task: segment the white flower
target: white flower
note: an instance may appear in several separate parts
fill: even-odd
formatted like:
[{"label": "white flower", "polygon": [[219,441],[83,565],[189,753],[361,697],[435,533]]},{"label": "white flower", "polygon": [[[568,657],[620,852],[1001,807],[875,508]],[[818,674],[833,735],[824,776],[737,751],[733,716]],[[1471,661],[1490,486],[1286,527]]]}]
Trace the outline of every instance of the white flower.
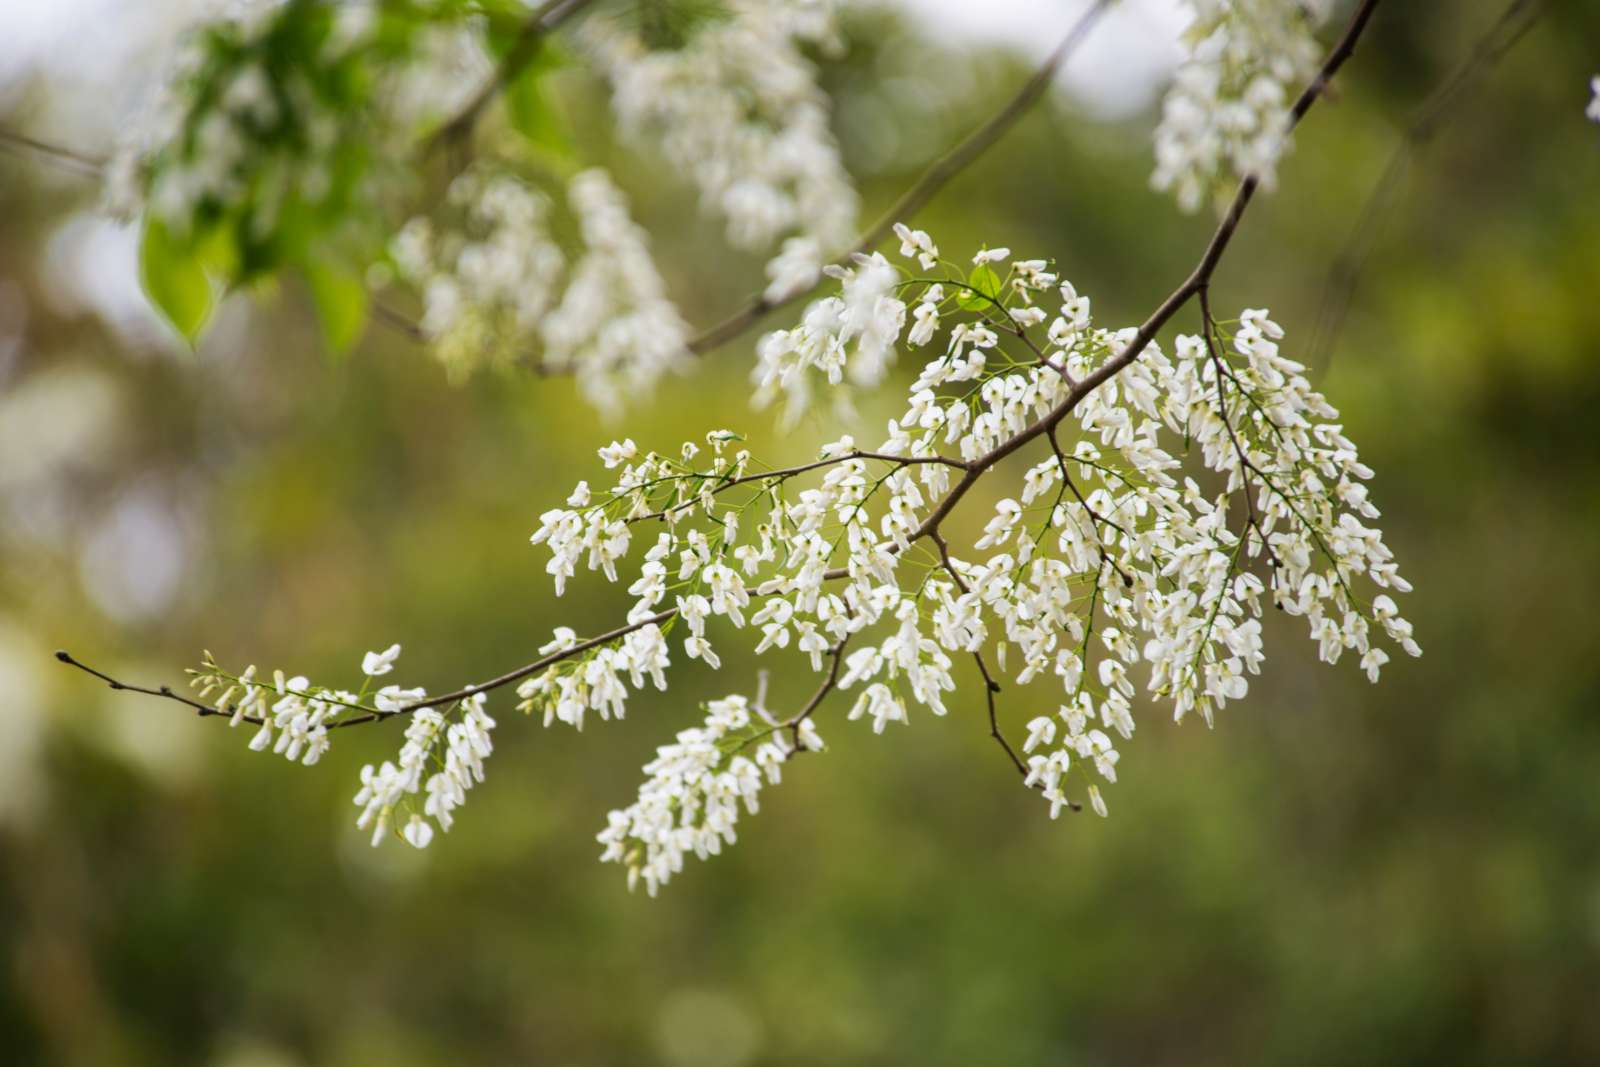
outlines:
[{"label": "white flower", "polygon": [[905,257],[915,256],[920,266],[927,271],[937,266],[939,259],[939,252],[929,235],[923,230],[913,230],[902,223],[896,222],[892,230],[901,242],[899,253]]},{"label": "white flower", "polygon": [[381,652],[367,652],[363,658],[362,669],[363,673],[370,677],[377,677],[390,673],[401,651],[401,645],[397,643]]},{"label": "white flower", "polygon": [[419,815],[413,814],[410,818],[402,833],[407,843],[418,849],[426,848],[431,841],[434,833],[432,825]]},{"label": "white flower", "polygon": [[598,451],[599,456],[607,469],[613,469],[633,459],[637,453],[637,447],[632,439],[628,438],[620,442],[614,441],[609,445],[602,448]]},{"label": "white flower", "polygon": [[807,236],[797,236],[786,239],[779,254],[767,263],[765,270],[770,282],[763,294],[765,299],[775,303],[812,288],[821,277],[824,260],[822,248],[814,238]]}]

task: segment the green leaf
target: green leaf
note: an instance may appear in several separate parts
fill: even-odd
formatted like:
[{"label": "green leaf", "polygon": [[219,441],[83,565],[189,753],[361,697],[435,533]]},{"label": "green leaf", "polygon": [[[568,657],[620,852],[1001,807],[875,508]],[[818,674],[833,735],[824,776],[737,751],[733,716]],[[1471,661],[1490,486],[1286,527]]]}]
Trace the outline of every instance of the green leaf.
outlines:
[{"label": "green leaf", "polygon": [[967,281],[969,287],[959,291],[957,297],[958,306],[965,310],[985,310],[999,303],[1001,288],[1001,280],[994,270],[987,264],[979,264],[970,271]]},{"label": "green leaf", "polygon": [[339,357],[345,355],[360,337],[365,325],[368,308],[367,291],[359,275],[343,266],[312,258],[304,265],[304,272],[317,312],[324,340],[331,352]]},{"label": "green leaf", "polygon": [[162,220],[153,215],[146,215],[140,250],[140,268],[141,280],[147,296],[174,328],[192,345],[196,342],[214,305],[214,290],[198,255],[189,245],[176,239]]},{"label": "green leaf", "polygon": [[548,40],[539,44],[537,53],[505,88],[504,99],[508,117],[512,126],[538,147],[560,157],[566,158],[574,154],[571,141],[561,116],[551,103],[548,91],[548,74],[564,64],[564,58]]}]

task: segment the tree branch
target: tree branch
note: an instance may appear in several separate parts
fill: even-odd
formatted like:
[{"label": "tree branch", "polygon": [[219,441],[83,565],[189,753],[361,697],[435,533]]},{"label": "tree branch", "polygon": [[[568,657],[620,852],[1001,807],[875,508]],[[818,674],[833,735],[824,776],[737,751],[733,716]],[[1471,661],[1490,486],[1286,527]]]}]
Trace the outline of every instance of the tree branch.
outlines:
[{"label": "tree branch", "polygon": [[593,0],[547,0],[527,20],[493,73],[458,112],[423,141],[417,153],[424,158],[446,145],[459,145],[469,138],[482,114],[502,91],[532,62],[548,34],[587,6]]},{"label": "tree branch", "polygon": [[[857,449],[843,454],[789,467],[743,475],[719,481],[710,491],[714,495],[739,486],[759,482],[782,482],[804,473],[858,459],[871,460],[893,463],[897,469],[919,465],[936,464],[966,470],[968,465],[963,461],[941,455],[919,457],[894,455]],[[624,519],[627,524],[663,519],[680,511],[691,509],[699,503],[699,497],[692,497],[656,511]],[[695,479],[710,480],[716,476],[684,475],[674,477],[683,480]],[[648,484],[654,485],[669,479],[664,478]]]},{"label": "tree branch", "polygon": [[[1076,385],[1056,407],[1035,422],[969,463],[929,459],[920,462],[947,462],[965,472],[906,541],[888,548],[895,552],[926,537],[933,539],[944,565],[964,591],[967,586],[956,571],[938,526],[956,504],[994,465],[1042,435],[1053,435],[1054,428],[1087,396],[1134,361],[1148,347],[1157,332],[1193,297],[1204,293],[1260,183],[1253,176],[1245,179],[1193,271],[1155,310],[1124,349]],[[340,721],[339,726],[353,725],[451,703],[517,682],[553,664],[653,624],[663,623],[678,614],[674,607],[555,652],[492,679],[405,706],[392,713],[375,712]],[[1380,0],[1362,0],[1345,32],[1290,111],[1290,128],[1299,122],[1353,52]],[[226,713],[177,695],[168,688],[152,689],[126,684],[82,664],[63,651],[57,658],[106,682],[111,687],[171,699],[196,709],[202,716]],[[1024,775],[1027,768],[999,731],[994,696],[999,687],[979,653],[976,659],[985,682],[992,734]],[[779,725],[796,729],[836,684],[843,647],[843,641],[829,650],[834,660],[829,677],[798,716]],[[789,469],[791,474],[825,465],[825,461]],[[844,577],[844,569],[828,570],[824,579]],[[906,457],[870,456],[902,462]]]},{"label": "tree branch", "polygon": [[[137,693],[167,699],[186,706],[196,711],[199,717],[217,716],[230,717],[233,710],[213,707],[179,694],[166,685],[154,688],[123,682],[77,660],[67,650],[57,650],[54,654],[57,660],[99,679],[112,689]],[[244,716],[243,720],[259,726],[263,721],[257,716]]]},{"label": "tree branch", "polygon": [[0,129],[0,146],[20,155],[32,155],[73,174],[88,177],[98,177],[102,175],[107,161],[102,158],[43,141],[15,131]]}]

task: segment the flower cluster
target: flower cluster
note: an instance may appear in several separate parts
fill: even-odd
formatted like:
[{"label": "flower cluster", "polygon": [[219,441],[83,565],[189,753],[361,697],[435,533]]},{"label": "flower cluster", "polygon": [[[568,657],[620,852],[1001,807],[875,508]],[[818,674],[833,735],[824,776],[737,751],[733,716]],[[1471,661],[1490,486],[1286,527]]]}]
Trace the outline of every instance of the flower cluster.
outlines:
[{"label": "flower cluster", "polygon": [[[656,758],[642,768],[647,776],[632,806],[610,812],[607,827],[596,838],[604,847],[601,861],[622,863],[627,869],[630,889],[642,878],[651,896],[683,867],[684,857],[691,853],[703,859],[720,853],[723,844],[734,844],[741,808],[755,815],[763,786],[780,783],[783,764],[797,751],[819,751],[824,744],[809,718],[795,723],[793,742],[763,708],[738,694],[708,703],[704,724],[678,733],[674,743],[658,748]],[[753,758],[738,754],[754,744]]]},{"label": "flower cluster", "polygon": [[869,388],[879,383],[896,357],[895,341],[906,324],[906,304],[896,296],[901,276],[880,253],[856,256],[854,268],[829,267],[829,273],[841,281],[841,293],[811,302],[797,326],[764,335],[757,347],[758,362],[754,374],[757,407],[765,407],[782,395],[785,399],[785,419],[792,424],[807,408],[811,397],[809,369],[820,370],[830,386],[837,386],[848,377],[850,384]]},{"label": "flower cluster", "polygon": [[460,224],[450,229],[421,216],[407,223],[392,242],[391,255],[400,276],[420,290],[425,305],[421,325],[441,361],[456,374],[468,372],[483,363],[510,360],[521,352],[556,298],[565,270],[565,255],[549,230],[550,200],[539,191],[512,177],[474,165],[451,182],[446,203],[460,213]]},{"label": "flower cluster", "polygon": [[1292,3],[1287,0],[1187,0],[1195,16],[1185,35],[1187,53],[1168,93],[1154,138],[1156,165],[1151,182],[1157,190],[1174,192],[1182,209],[1190,213],[1235,180],[1254,175],[1270,188],[1277,160],[1287,145],[1290,108],[1296,88],[1317,69],[1318,47],[1313,32],[1325,4]]},{"label": "flower cluster", "polygon": [[822,0],[730,0],[724,13],[675,47],[655,47],[643,32],[614,21],[594,20],[585,25],[584,39],[614,88],[614,106],[624,131],[658,144],[667,159],[692,179],[706,208],[726,218],[729,239],[738,247],[759,251],[788,234],[782,253],[768,266],[772,297],[782,296],[814,285],[828,252],[849,241],[858,201],[829,127],[829,104],[799,46],[832,41],[831,4]]},{"label": "flower cluster", "polygon": [[[329,731],[399,715],[409,715],[403,744],[396,761],[364,766],[355,803],[363,809],[356,826],[372,830],[372,845],[379,845],[392,827],[413,847],[424,848],[432,839],[435,825],[447,831],[468,790],[484,777],[483,762],[493,752],[489,734],[496,723],[484,712],[485,694],[474,692],[444,709],[423,705],[427,691],[388,683],[369,693],[375,680],[392,672],[401,650],[397,643],[380,652],[366,652],[361,668],[366,680],[359,693],[313,686],[305,677],[286,678],[282,671],[275,671],[270,682],[259,676],[254,664],[235,675],[220,667],[208,651],[200,668],[189,671],[192,687],[235,727],[246,722],[259,728],[248,745],[253,751],[271,751],[308,766],[316,763],[330,746]],[[413,811],[418,796],[424,797],[421,812]]]},{"label": "flower cluster", "polygon": [[[1116,780],[1117,741],[1134,733],[1135,670],[1145,668],[1145,691],[1183,718],[1196,713],[1209,724],[1227,703],[1244,697],[1263,660],[1263,607],[1303,617],[1324,661],[1352,653],[1374,681],[1388,657],[1380,638],[1413,655],[1421,653],[1389,593],[1409,590],[1377,528],[1365,481],[1371,477],[1327,402],[1279,347],[1282,331],[1260,310],[1223,324],[1205,312],[1202,333],[1178,337],[1170,355],[1152,341],[1132,350],[1137,331],[1097,327],[1088,300],[1039,261],[1015,261],[1002,279],[994,269],[1009,253],[981,251],[964,283],[923,278],[903,283],[927,343],[935,316],[953,317],[943,354],[928,363],[877,449],[862,450],[848,437],[825,446],[814,463],[762,471],[746,451],[725,455],[729,433],[712,434],[713,462],[696,468],[699,446],[686,445],[677,458],[640,452],[630,440],[601,451],[619,479],[603,493],[581,483],[566,507],[546,513],[534,541],[548,546],[559,592],[581,563],[627,585],[635,600],[629,624],[648,627],[663,670],[669,656],[653,635],[685,625],[684,654],[717,665],[711,622],[760,631],[756,652],[795,649],[839,689],[859,689],[847,717],[867,719],[880,734],[916,704],[943,715],[957,656],[970,656],[985,680],[1006,675],[1033,701],[1033,683],[1054,680],[1056,712],[1032,718],[1018,768],[1058,813],[1076,779],[1096,812],[1107,812],[1099,784]],[[1000,499],[969,553],[951,545],[942,526],[956,503],[1004,457],[1030,443],[1048,453],[1025,472],[1019,496]],[[816,332],[822,368],[860,333],[842,313]],[[619,572],[632,544],[631,527],[647,519],[663,524],[631,580]],[[937,257],[930,239],[904,232],[907,258]],[[626,833],[613,826],[606,856],[619,858]],[[885,327],[882,344],[898,343],[901,326]]]},{"label": "flower cluster", "polygon": [[557,720],[581,731],[586,714],[592,710],[603,720],[624,718],[629,685],[636,690],[642,689],[647,678],[662,692],[666,689],[665,671],[671,663],[663,631],[653,622],[645,621],[612,645],[603,645],[577,655],[565,656],[577,649],[578,637],[570,628],[560,627],[550,642],[539,649],[542,656],[564,656],[557,664],[519,684],[517,692],[521,702],[517,708],[527,714],[542,710],[545,726]]},{"label": "flower cluster", "polygon": [[[353,802],[362,808],[356,827],[372,830],[372,845],[379,845],[390,828],[398,827],[405,841],[416,848],[425,848],[432,840],[435,825],[447,832],[453,823],[453,811],[464,802],[466,792],[484,779],[483,761],[492,753],[491,731],[496,724],[484,711],[485,696],[480,693],[464,698],[445,713],[430,707],[411,711],[404,742],[396,761],[362,767],[361,787]],[[423,796],[423,811],[414,811],[414,797]]]},{"label": "flower cluster", "polygon": [[330,748],[329,728],[346,710],[360,705],[360,696],[354,693],[312,686],[305,676],[286,677],[283,671],[275,671],[270,680],[259,676],[254,664],[238,675],[228,674],[207,651],[199,668],[188,672],[200,699],[209,701],[218,712],[228,716],[231,728],[247,722],[258,727],[248,746],[254,751],[270,751],[307,766],[315,764]]},{"label": "flower cluster", "polygon": [[646,232],[631,220],[624,198],[603,170],[591,169],[574,176],[569,186],[569,202],[579,221],[585,251],[575,264],[566,292],[540,329],[547,363],[553,369],[573,369],[583,393],[601,408],[616,408],[624,396],[646,393],[660,375],[680,362],[685,356],[688,328],[669,299],[649,251]]},{"label": "flower cluster", "polygon": [[1591,99],[1586,109],[1586,115],[1590,120],[1600,123],[1600,74],[1590,80]]},{"label": "flower cluster", "polygon": [[688,330],[668,296],[641,229],[629,216],[625,200],[603,169],[584,170],[569,181],[566,203],[576,218],[583,246],[571,266],[550,231],[552,205],[548,197],[517,179],[474,166],[453,180],[448,199],[463,218],[458,228],[445,228],[419,216],[406,225],[394,241],[391,255],[401,276],[421,290],[425,305],[422,327],[448,368],[466,373],[485,361],[506,362],[539,349],[539,364],[544,370],[573,372],[585,396],[602,409],[615,409],[624,396],[644,391],[684,358]]},{"label": "flower cluster", "polygon": [[[835,689],[854,693],[846,715],[882,735],[920,709],[949,715],[961,659],[979,674],[991,732],[1054,818],[1078,792],[1099,815],[1135,722],[1140,673],[1146,696],[1212,725],[1221,709],[1245,696],[1263,661],[1265,607],[1303,619],[1323,661],[1352,656],[1375,682],[1393,649],[1421,654],[1392,594],[1410,591],[1376,526],[1366,467],[1331,406],[1279,346],[1284,334],[1263,310],[1219,322],[1201,294],[1201,329],[1163,350],[1150,333],[1098,326],[1089,300],[1041,260],[1012,260],[1008,249],[981,249],[962,276],[923,232],[900,228],[905,273],[883,256],[864,257],[811,312],[796,377],[812,366],[837,379],[864,348],[871,362],[900,343],[938,346],[874,449],[842,436],[801,465],[765,468],[725,430],[664,456],[624,439],[599,450],[612,485],[577,484],[564,506],[545,512],[531,541],[545,549],[558,596],[582,567],[625,586],[633,601],[622,627],[585,639],[561,627],[534,663],[494,682],[430,701],[422,691],[386,686],[371,697],[311,688],[303,680],[226,674],[208,657],[195,681],[220,710],[261,726],[253,745],[311,762],[325,750],[327,729],[402,714],[410,716],[399,759],[363,769],[359,824],[380,840],[391,827],[418,848],[448,826],[491,750],[483,690],[517,680],[520,710],[581,729],[588,714],[622,719],[632,692],[666,688],[675,648],[717,670],[727,631],[750,631],[754,654],[798,654],[823,680],[809,704],[781,722],[742,696],[711,703],[706,721],[659,750],[634,805],[611,815],[602,854],[655,891],[693,854],[706,858],[733,841],[736,820],[794,751],[819,747],[811,717]],[[989,518],[967,539],[956,507],[1007,458],[1036,451],[1013,495],[992,495]],[[997,696],[1002,678],[1033,707],[1019,753],[1006,738]],[[390,672],[399,647],[365,657],[369,680]],[[635,566],[628,563],[641,523],[655,531]]]}]

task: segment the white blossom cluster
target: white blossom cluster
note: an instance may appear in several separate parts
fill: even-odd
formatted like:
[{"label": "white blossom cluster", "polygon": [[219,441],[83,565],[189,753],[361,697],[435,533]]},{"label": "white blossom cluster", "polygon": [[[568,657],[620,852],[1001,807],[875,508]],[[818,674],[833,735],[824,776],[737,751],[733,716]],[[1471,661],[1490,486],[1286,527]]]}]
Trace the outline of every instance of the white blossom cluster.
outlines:
[{"label": "white blossom cluster", "polygon": [[841,281],[841,293],[811,302],[796,327],[767,333],[757,346],[755,403],[763,408],[783,396],[785,403],[784,419],[792,425],[811,402],[811,369],[819,370],[830,386],[838,386],[847,379],[852,386],[869,387],[877,385],[897,357],[895,342],[905,325],[907,305],[896,296],[901,276],[881,254],[859,255],[853,268],[828,267],[828,273]]},{"label": "white blossom cluster", "polygon": [[361,702],[356,693],[313,687],[305,676],[288,677],[279,669],[270,680],[260,677],[254,664],[237,676],[225,674],[207,651],[199,669],[190,671],[191,685],[221,713],[228,715],[231,728],[248,721],[258,727],[248,746],[254,751],[270,751],[307,766],[314,765],[330,747],[328,728],[345,710]]},{"label": "white blossom cluster", "polygon": [[544,194],[514,178],[474,166],[453,180],[448,197],[463,219],[458,228],[445,228],[421,216],[410,221],[393,241],[392,257],[401,276],[422,291],[425,309],[421,325],[444,364],[462,374],[485,362],[506,362],[536,354],[542,370],[574,373],[584,395],[602,409],[616,409],[625,395],[648,390],[662,374],[683,361],[688,330],[671,301],[649,251],[645,233],[630,217],[623,197],[604,170],[590,169],[577,174],[568,184],[566,204],[577,220],[582,246],[571,264],[551,231],[552,204]]},{"label": "white blossom cluster", "polygon": [[[362,787],[353,800],[362,810],[356,826],[372,830],[372,845],[379,845],[392,825],[399,827],[401,814],[406,818],[400,834],[415,848],[424,848],[432,841],[435,825],[447,832],[453,823],[453,811],[464,802],[466,792],[484,779],[483,761],[492,753],[491,731],[496,724],[484,711],[485,696],[480,693],[464,698],[448,713],[427,707],[411,712],[402,747],[395,762],[364,766],[361,772]],[[423,796],[423,811],[414,811],[414,797]]]},{"label": "white blossom cluster", "polygon": [[664,284],[649,253],[647,234],[630,218],[624,198],[603,170],[591,169],[574,176],[568,188],[569,202],[580,224],[584,253],[576,262],[562,300],[541,326],[545,362],[551,369],[572,369],[584,394],[599,407],[614,410],[625,396],[645,393],[662,374],[685,359],[688,328],[667,296]]},{"label": "white blossom cluster", "polygon": [[492,752],[490,733],[496,723],[484,712],[485,695],[475,692],[444,709],[415,706],[427,697],[425,689],[388,684],[369,693],[373,680],[391,673],[402,649],[396,644],[380,652],[366,652],[361,669],[368,680],[359,693],[313,686],[305,677],[288,678],[277,670],[270,681],[260,678],[253,664],[236,676],[221,668],[207,651],[200,668],[190,671],[192,687],[234,726],[247,722],[259,727],[248,746],[254,751],[271,751],[308,766],[315,764],[330,747],[329,730],[396,715],[409,715],[402,748],[396,760],[363,767],[355,803],[363,809],[356,826],[372,832],[371,844],[376,848],[393,828],[414,848],[425,848],[433,839],[434,827],[448,831],[467,791],[484,778],[483,762]]},{"label": "white blossom cluster", "polygon": [[[1329,405],[1278,346],[1282,331],[1260,310],[1178,339],[1170,356],[1153,343],[1093,389],[1078,386],[1120,356],[1137,332],[1096,327],[1088,300],[1039,261],[1016,261],[1001,279],[993,270],[1007,252],[980,251],[968,282],[917,280],[907,285],[926,344],[935,315],[952,316],[943,353],[928,363],[877,449],[864,451],[848,436],[824,447],[815,463],[762,472],[746,450],[727,455],[728,433],[711,434],[712,462],[696,468],[697,445],[669,458],[620,441],[600,453],[619,477],[604,493],[580,483],[568,504],[543,515],[534,542],[546,546],[559,593],[581,564],[627,586],[636,599],[628,620],[650,636],[654,667],[670,666],[660,639],[681,623],[684,655],[718,665],[711,623],[758,631],[757,653],[791,648],[856,696],[847,717],[870,720],[876,733],[908,720],[912,704],[945,715],[957,657],[973,657],[988,680],[988,658],[1035,703],[1035,682],[1056,687],[1054,713],[1032,717],[1019,767],[1057,813],[1076,779],[1096,812],[1107,811],[1098,786],[1115,781],[1119,742],[1133,735],[1137,668],[1149,696],[1170,702],[1176,720],[1197,712],[1208,724],[1227,703],[1244,697],[1263,660],[1261,614],[1268,604],[1304,619],[1324,661],[1354,654],[1373,681],[1389,658],[1379,638],[1415,655],[1421,652],[1389,592],[1409,591],[1377,529],[1365,482],[1370,476]],[[942,526],[955,504],[1003,456],[1025,444],[1047,453],[1025,472],[1018,495],[1001,499],[969,552],[950,544]],[[659,843],[632,862],[654,886],[684,852]],[[648,520],[657,531],[632,578],[620,573],[635,526]],[[607,859],[627,855],[622,825],[635,826],[635,812],[608,830]],[[607,715],[620,714],[626,694],[609,666]],[[928,238],[905,232],[908,258],[937,257]],[[655,768],[642,797],[677,788]],[[595,702],[574,692],[568,721]],[[831,340],[843,345],[849,316],[840,315]],[[964,302],[952,290],[995,294]],[[900,340],[897,326],[884,330],[884,344]]]},{"label": "white blossom cluster", "polygon": [[[630,889],[642,878],[651,896],[683,867],[684,857],[691,853],[702,859],[719,854],[724,844],[734,844],[741,809],[753,815],[759,810],[759,796],[764,785],[780,783],[783,764],[795,751],[820,751],[824,744],[809,717],[797,723],[792,742],[759,704],[753,705],[744,696],[734,695],[708,703],[704,724],[678,733],[674,743],[658,748],[656,758],[643,767],[646,777],[632,806],[610,812],[607,827],[597,838],[604,848],[601,860],[625,865]],[[753,757],[739,754],[753,744]]]},{"label": "white blossom cluster", "polygon": [[[939,344],[875,449],[842,436],[805,464],[765,468],[726,430],[668,456],[642,450],[629,438],[599,450],[614,483],[599,490],[582,481],[533,533],[560,596],[581,566],[625,586],[633,601],[622,627],[586,640],[564,626],[518,677],[519,710],[581,729],[588,715],[622,719],[632,692],[666,688],[675,648],[717,670],[728,631],[749,630],[755,654],[793,651],[824,680],[809,704],[786,720],[737,695],[709,704],[706,721],[657,751],[634,805],[610,815],[602,852],[655,892],[693,855],[709,857],[734,840],[736,821],[794,752],[821,748],[811,717],[834,689],[853,693],[846,715],[885,735],[919,706],[939,717],[952,713],[959,662],[969,659],[982,681],[979,713],[1053,817],[1079,801],[1106,815],[1102,785],[1114,782],[1140,693],[1212,725],[1218,711],[1245,696],[1263,661],[1264,608],[1304,618],[1323,661],[1351,655],[1374,682],[1394,649],[1421,654],[1392,594],[1410,591],[1377,527],[1365,467],[1332,407],[1280,348],[1283,333],[1264,310],[1217,322],[1203,296],[1201,333],[1176,337],[1170,354],[1137,330],[1098,327],[1089,301],[1041,260],[1011,260],[1009,249],[981,249],[963,277],[923,232],[899,228],[905,272],[883,257],[863,257],[817,323],[805,366],[836,373],[868,331],[875,346]],[[393,828],[417,848],[448,827],[492,749],[482,686],[427,705],[424,691],[387,685],[371,696],[309,687],[305,680],[226,674],[208,655],[194,682],[220,712],[260,726],[251,746],[312,763],[327,749],[327,731],[353,722],[408,715],[400,756],[363,770],[358,824],[378,842]],[[993,499],[982,529],[956,515],[959,503],[1007,457],[1035,453],[1012,494]],[[1006,739],[997,695],[1004,689],[1032,708],[1018,752]],[[392,671],[398,645],[363,660],[369,681]],[[653,530],[637,563],[628,563],[640,525]]]},{"label": "white blossom cluster", "polygon": [[1591,98],[1586,109],[1586,117],[1595,122],[1600,123],[1600,74],[1590,79]]},{"label": "white blossom cluster", "polygon": [[[587,712],[594,711],[602,721],[625,716],[629,685],[636,690],[642,689],[647,677],[660,692],[666,689],[665,671],[670,665],[670,656],[663,632],[656,624],[646,622],[620,639],[616,646],[605,646],[566,659],[518,685],[519,709],[529,714],[541,710],[546,727],[556,720],[581,731]],[[578,643],[577,635],[569,627],[558,628],[553,640],[539,649],[542,656],[571,651]]]},{"label": "white blossom cluster", "polygon": [[447,192],[447,204],[461,214],[457,227],[441,226],[426,217],[414,217],[399,232],[390,246],[397,272],[421,292],[425,308],[420,324],[440,360],[456,375],[469,372],[481,364],[514,359],[533,338],[545,314],[554,303],[565,274],[566,257],[549,230],[551,203],[544,194],[511,176],[474,165],[453,180]]},{"label": "white blossom cluster", "polygon": [[816,82],[816,70],[800,51],[802,43],[832,43],[834,36],[831,0],[730,0],[714,20],[696,30],[680,48],[653,48],[637,30],[617,20],[594,19],[585,25],[583,35],[598,65],[612,82],[614,106],[624,132],[659,145],[666,159],[693,181],[707,210],[726,219],[729,240],[738,247],[761,251],[786,236],[782,251],[768,266],[770,297],[778,298],[813,285],[830,251],[849,242],[858,201],[829,126],[829,101]]},{"label": "white blossom cluster", "polygon": [[1326,4],[1287,0],[1187,0],[1194,17],[1184,37],[1187,52],[1164,102],[1162,116],[1154,137],[1156,165],[1151,181],[1156,190],[1174,192],[1183,211],[1191,212],[1241,178],[1256,176],[1270,189],[1278,158],[1288,145],[1289,111],[1299,86],[1316,71],[1319,52],[1314,33]]}]

